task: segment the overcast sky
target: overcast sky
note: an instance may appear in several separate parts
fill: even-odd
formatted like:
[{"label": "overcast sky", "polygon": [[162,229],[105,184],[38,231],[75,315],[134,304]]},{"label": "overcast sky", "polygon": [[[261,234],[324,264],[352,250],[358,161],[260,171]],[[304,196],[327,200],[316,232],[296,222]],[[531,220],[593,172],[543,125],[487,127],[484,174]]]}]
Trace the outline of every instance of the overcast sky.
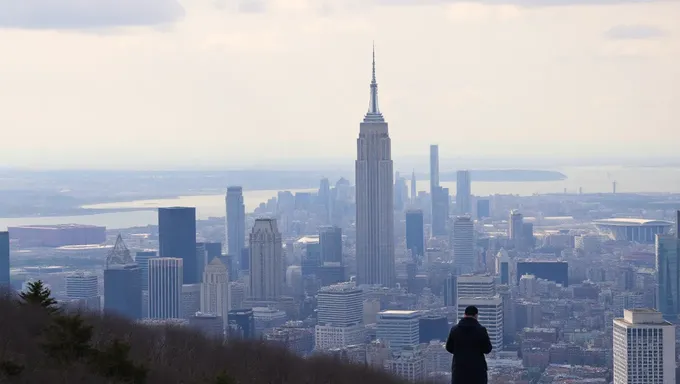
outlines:
[{"label": "overcast sky", "polygon": [[0,0],[0,166],[63,167],[147,167],[187,164],[234,167],[255,162],[273,162],[278,158],[355,158],[358,126],[368,106],[372,43],[375,39],[381,110],[389,123],[394,157],[426,155],[430,143],[439,143],[441,157],[490,156],[575,156],[676,155],[680,133],[680,1],[551,0],[492,0],[472,2],[433,0],[185,0]]}]

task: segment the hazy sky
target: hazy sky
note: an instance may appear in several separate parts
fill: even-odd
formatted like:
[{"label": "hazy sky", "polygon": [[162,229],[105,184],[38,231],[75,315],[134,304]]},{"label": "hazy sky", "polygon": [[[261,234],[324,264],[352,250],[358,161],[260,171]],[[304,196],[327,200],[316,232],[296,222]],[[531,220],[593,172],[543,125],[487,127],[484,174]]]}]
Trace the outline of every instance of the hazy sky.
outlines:
[{"label": "hazy sky", "polygon": [[441,156],[513,156],[676,155],[680,131],[680,1],[553,0],[492,0],[472,2],[433,0],[182,0],[0,0],[0,166],[67,167],[149,167],[187,163],[233,167],[282,158],[355,158],[358,125],[368,107],[372,40],[376,42],[380,107],[390,125],[394,157],[426,155],[430,143],[439,143]]}]

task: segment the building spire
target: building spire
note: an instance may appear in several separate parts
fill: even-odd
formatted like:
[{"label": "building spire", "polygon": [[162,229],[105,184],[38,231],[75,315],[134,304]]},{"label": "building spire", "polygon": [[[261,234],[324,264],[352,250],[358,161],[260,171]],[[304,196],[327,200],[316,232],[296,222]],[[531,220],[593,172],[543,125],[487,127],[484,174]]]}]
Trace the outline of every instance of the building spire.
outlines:
[{"label": "building spire", "polygon": [[372,58],[372,79],[370,85],[370,97],[369,108],[364,120],[364,122],[384,122],[384,120],[378,106],[378,86],[376,78],[375,50],[375,43],[373,43]]}]

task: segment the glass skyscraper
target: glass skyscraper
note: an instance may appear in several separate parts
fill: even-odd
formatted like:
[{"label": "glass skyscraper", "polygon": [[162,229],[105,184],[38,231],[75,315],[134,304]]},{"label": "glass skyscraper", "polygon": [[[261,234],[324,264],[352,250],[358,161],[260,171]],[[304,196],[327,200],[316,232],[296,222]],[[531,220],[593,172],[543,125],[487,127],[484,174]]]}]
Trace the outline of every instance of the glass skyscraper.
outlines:
[{"label": "glass skyscraper", "polygon": [[104,272],[104,311],[131,319],[142,319],[142,269],[136,264],[128,264],[126,265],[110,265]]},{"label": "glass skyscraper", "polygon": [[410,210],[406,212],[406,246],[409,251],[413,254],[411,255],[424,256],[424,222],[422,210]]},{"label": "glass skyscraper", "polygon": [[158,208],[159,242],[159,256],[163,258],[179,258],[183,259],[183,284],[189,284],[199,283],[199,281],[196,246],[196,209],[191,207]]},{"label": "glass skyscraper", "polygon": [[656,298],[658,310],[667,318],[676,318],[680,313],[680,264],[678,248],[679,242],[677,237],[673,235],[656,235],[656,255],[657,287]]}]

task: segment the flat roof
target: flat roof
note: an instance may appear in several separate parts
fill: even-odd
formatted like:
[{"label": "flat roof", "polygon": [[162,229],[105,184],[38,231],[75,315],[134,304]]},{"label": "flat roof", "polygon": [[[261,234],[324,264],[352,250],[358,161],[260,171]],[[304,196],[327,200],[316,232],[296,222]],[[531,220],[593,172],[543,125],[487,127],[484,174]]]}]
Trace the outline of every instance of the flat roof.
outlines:
[{"label": "flat roof", "polygon": [[647,219],[637,218],[611,218],[609,219],[603,219],[592,221],[596,225],[624,226],[670,226],[674,223],[668,221],[660,220]]},{"label": "flat roof", "polygon": [[402,316],[407,315],[411,315],[419,313],[419,311],[415,310],[387,310],[379,312],[380,315],[400,315]]}]

